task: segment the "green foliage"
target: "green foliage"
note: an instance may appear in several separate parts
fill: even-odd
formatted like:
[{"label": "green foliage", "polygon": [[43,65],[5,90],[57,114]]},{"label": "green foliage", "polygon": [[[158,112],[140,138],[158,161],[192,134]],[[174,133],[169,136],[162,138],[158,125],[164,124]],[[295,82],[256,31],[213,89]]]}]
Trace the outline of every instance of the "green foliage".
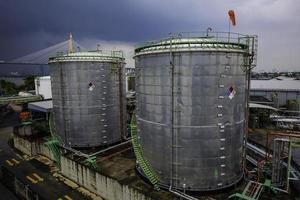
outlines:
[{"label": "green foliage", "polygon": [[5,80],[0,80],[0,94],[3,95],[7,96],[16,95],[18,92],[18,86],[17,88],[16,84],[13,83]]},{"label": "green foliage", "polygon": [[4,80],[0,80],[0,95],[7,96],[17,95],[19,91],[23,91],[34,90],[35,88],[35,84],[34,82],[35,76],[28,76],[23,79],[25,84],[18,86],[14,83],[9,81]]},{"label": "green foliage", "polygon": [[25,89],[30,90],[34,90],[35,88],[35,81],[34,83],[35,76],[28,76],[23,79],[24,81],[24,83]]},{"label": "green foliage", "polygon": [[296,99],[289,99],[287,103],[289,105],[295,105],[300,103],[300,101]]}]

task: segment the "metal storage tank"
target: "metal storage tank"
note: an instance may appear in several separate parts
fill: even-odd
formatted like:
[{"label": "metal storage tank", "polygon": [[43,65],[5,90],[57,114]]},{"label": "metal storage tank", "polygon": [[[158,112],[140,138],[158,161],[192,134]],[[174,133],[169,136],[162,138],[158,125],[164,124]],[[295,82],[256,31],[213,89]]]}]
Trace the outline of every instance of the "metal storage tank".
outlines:
[{"label": "metal storage tank", "polygon": [[[136,113],[137,125],[137,139],[145,159],[158,179],[159,185],[163,187],[194,191],[204,191],[215,190],[228,187],[238,182],[243,176],[243,139],[245,131],[246,96],[247,80],[246,69],[251,67],[251,61],[256,50],[256,37],[230,33],[211,33],[209,37],[207,33],[199,34],[172,35],[170,38],[144,45],[135,49],[137,109]],[[142,175],[146,176],[141,167],[137,167]]]},{"label": "metal storage tank", "polygon": [[53,103],[54,119],[56,127],[56,131],[61,137],[66,145],[73,147],[91,147],[111,144],[120,141],[125,132],[125,102],[126,100],[124,94],[125,89],[124,78],[124,62],[123,53],[119,51],[106,52],[97,50],[99,51],[69,53],[65,55],[50,58],[49,60],[53,98]]}]

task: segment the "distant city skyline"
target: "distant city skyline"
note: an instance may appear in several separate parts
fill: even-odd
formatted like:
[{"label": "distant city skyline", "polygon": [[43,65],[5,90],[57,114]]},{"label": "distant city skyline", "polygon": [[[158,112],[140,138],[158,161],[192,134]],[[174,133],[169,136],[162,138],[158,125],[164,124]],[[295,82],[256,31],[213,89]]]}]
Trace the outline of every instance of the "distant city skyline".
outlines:
[{"label": "distant city skyline", "polygon": [[114,0],[107,1],[91,0],[82,1],[78,0],[54,0],[50,1],[42,0],[29,0],[25,1],[11,0],[0,2],[0,60],[7,60],[19,57],[50,46],[67,39],[69,32],[72,32],[75,40],[85,47],[95,49],[97,44],[101,44],[102,48],[112,49],[116,48],[124,50],[129,66],[133,66],[134,62],[132,58],[135,45],[142,42],[167,37],[169,32],[206,30],[207,27],[212,27],[213,31],[228,31],[228,19],[227,12],[231,9],[235,10],[237,18],[237,26],[231,28],[233,32],[258,35],[259,40],[258,59],[258,65],[255,71],[274,71],[300,71],[300,39],[300,5],[297,0],[262,0],[240,1],[233,0],[223,1],[213,0],[209,1],[195,0],[124,0],[120,1]]}]

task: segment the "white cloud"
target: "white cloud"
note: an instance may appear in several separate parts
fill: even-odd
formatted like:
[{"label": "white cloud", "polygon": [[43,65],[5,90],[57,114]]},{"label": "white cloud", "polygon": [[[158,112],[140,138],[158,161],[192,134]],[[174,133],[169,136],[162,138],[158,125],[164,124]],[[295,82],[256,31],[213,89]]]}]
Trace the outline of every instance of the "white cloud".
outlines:
[{"label": "white cloud", "polygon": [[202,30],[211,25],[214,31],[227,31],[228,23],[227,11],[231,9],[235,10],[237,18],[237,26],[231,29],[232,31],[244,34],[253,34],[258,35],[259,39],[258,56],[258,65],[257,70],[263,69],[269,71],[275,68],[279,70],[300,70],[300,58],[299,54],[300,50],[300,5],[299,0],[212,0],[208,1],[202,0],[173,0],[169,1],[153,0],[147,0],[143,1],[137,0],[132,0],[136,5],[148,13],[156,14],[176,22],[177,18],[179,22],[178,25],[179,29],[184,21],[189,24],[187,31]]},{"label": "white cloud", "polygon": [[85,39],[78,41],[79,43],[89,50],[93,50],[97,49],[97,45],[100,45],[100,49],[103,50],[109,50],[107,51],[116,50],[122,50],[124,54],[126,65],[126,67],[134,67],[134,58],[133,60],[134,52],[134,48],[135,44],[133,43],[118,41],[107,41],[99,39],[91,38],[87,38],[89,39]]}]

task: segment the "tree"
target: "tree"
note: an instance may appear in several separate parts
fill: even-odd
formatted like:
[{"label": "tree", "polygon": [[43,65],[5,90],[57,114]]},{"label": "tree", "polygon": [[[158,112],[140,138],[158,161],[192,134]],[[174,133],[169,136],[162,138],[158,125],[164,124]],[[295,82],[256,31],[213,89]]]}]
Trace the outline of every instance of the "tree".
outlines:
[{"label": "tree", "polygon": [[34,90],[35,88],[35,84],[34,79],[35,81],[35,76],[28,76],[23,79],[24,81],[24,89],[28,91],[29,90]]},{"label": "tree", "polygon": [[1,95],[5,95],[9,96],[11,95],[15,95],[19,92],[18,91],[16,84],[5,80],[0,80],[0,93]]}]

